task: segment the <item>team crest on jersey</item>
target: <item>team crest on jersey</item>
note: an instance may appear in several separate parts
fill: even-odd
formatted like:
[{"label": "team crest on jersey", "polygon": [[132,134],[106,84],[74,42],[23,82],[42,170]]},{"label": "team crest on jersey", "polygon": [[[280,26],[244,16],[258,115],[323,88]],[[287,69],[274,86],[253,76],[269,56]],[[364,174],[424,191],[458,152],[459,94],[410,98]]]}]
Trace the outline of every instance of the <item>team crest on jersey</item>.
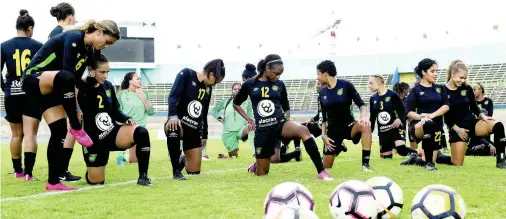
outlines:
[{"label": "team crest on jersey", "polygon": [[108,98],[109,97],[110,99],[111,95],[111,91],[110,90],[106,90],[106,94]]},{"label": "team crest on jersey", "polygon": [[210,90],[209,91],[209,87],[206,88],[206,93],[209,94]]},{"label": "team crest on jersey", "polygon": [[467,96],[467,90],[462,90],[461,93],[462,96]]},{"label": "team crest on jersey", "polygon": [[389,102],[390,101],[390,97],[389,96],[385,98],[385,102]]},{"label": "team crest on jersey", "polygon": [[102,112],[100,113],[98,113],[95,118],[96,127],[103,133],[99,134],[99,138],[100,140],[106,137],[112,130],[114,126],[113,121],[109,115],[107,114],[109,113]]},{"label": "team crest on jersey", "polygon": [[278,91],[278,86],[274,85],[275,86],[272,86],[273,91]]},{"label": "team crest on jersey", "polygon": [[437,87],[436,90],[437,93],[441,93],[441,88]]},{"label": "team crest on jersey", "polygon": [[274,113],[275,109],[274,103],[270,100],[263,100],[259,102],[257,106],[257,110],[258,114],[262,117],[266,117],[270,116]]},{"label": "team crest on jersey", "polygon": [[484,104],[487,105],[488,105],[488,101],[485,101]]},{"label": "team crest on jersey", "polygon": [[337,92],[338,95],[342,95],[343,93],[343,88],[340,88]]},{"label": "team crest on jersey", "polygon": [[189,115],[194,118],[199,118],[201,116],[202,110],[202,105],[199,101],[195,100],[194,100],[189,103],[187,109]]}]

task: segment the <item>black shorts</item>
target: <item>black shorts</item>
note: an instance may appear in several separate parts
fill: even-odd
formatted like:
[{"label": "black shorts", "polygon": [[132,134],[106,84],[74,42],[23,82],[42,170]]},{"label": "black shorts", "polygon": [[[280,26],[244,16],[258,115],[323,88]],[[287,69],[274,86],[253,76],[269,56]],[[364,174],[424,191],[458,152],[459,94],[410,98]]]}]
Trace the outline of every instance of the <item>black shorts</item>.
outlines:
[{"label": "black shorts", "polygon": [[353,127],[356,122],[354,122],[346,126],[341,126],[335,127],[329,126],[327,132],[327,136],[333,140],[334,140],[333,146],[334,145],[336,146],[336,150],[332,151],[327,151],[325,147],[323,147],[323,154],[326,155],[336,155],[340,153],[341,151],[339,145],[342,145],[344,139],[351,140],[356,144],[360,141],[362,135],[359,131],[355,136],[351,136]]},{"label": "black shorts", "polygon": [[62,105],[63,97],[64,96],[60,96],[54,93],[49,93],[51,94],[43,95],[41,96],[39,102],[40,108],[43,114],[46,110],[55,106],[57,106]]},{"label": "black shorts", "polygon": [[282,120],[277,124],[269,127],[261,128],[255,130],[254,144],[255,148],[255,157],[258,159],[267,159],[271,157],[271,156],[275,154],[275,148],[279,148],[283,140],[281,136],[284,125],[286,121]]},{"label": "black shorts", "polygon": [[413,143],[419,144],[420,143],[422,139],[421,138],[417,138],[415,134],[415,125],[419,122],[417,121],[411,121],[409,122],[408,133],[408,137],[410,142]]},{"label": "black shorts", "polygon": [[93,138],[93,145],[90,147],[82,147],[83,155],[85,162],[87,167],[99,167],[106,166],[108,162],[109,158],[109,151],[124,151],[124,149],[121,149],[116,146],[116,138],[121,127],[122,126],[115,126],[112,130],[105,138],[101,140]]},{"label": "black shorts", "polygon": [[395,147],[395,141],[402,140],[400,141],[405,141],[405,130],[403,129],[393,129],[387,132],[382,132],[378,133],[379,138],[380,150],[381,153],[392,151]]},{"label": "black shorts", "polygon": [[202,134],[201,130],[196,130],[189,127],[183,124],[181,125],[182,129],[182,136],[181,138],[181,133],[179,129],[172,131],[168,131],[166,127],[167,127],[167,120],[164,125],[164,128],[167,139],[167,141],[171,140],[172,141],[174,140],[178,142],[183,141],[183,151],[187,151],[193,149],[202,147],[201,134]]},{"label": "black shorts", "polygon": [[312,123],[302,123],[302,125],[306,126],[308,129],[311,135],[313,135],[315,138],[320,136],[322,132],[322,130],[320,126],[316,123],[310,122]]},{"label": "black shorts", "polygon": [[475,133],[475,129],[476,123],[479,121],[476,119],[469,121],[464,121],[459,124],[456,124],[458,127],[469,130],[468,135],[468,141],[465,141],[462,139],[460,137],[457,133],[457,132],[453,130],[454,129],[450,127],[449,130],[449,143],[464,142],[469,143],[469,139],[474,137],[475,138],[476,138]]},{"label": "black shorts", "polygon": [[8,122],[13,123],[22,123],[22,116],[24,115],[29,117],[34,118],[40,121],[42,114],[40,108],[37,103],[34,99],[25,95],[11,95],[4,98],[4,103],[6,114],[5,118]]}]

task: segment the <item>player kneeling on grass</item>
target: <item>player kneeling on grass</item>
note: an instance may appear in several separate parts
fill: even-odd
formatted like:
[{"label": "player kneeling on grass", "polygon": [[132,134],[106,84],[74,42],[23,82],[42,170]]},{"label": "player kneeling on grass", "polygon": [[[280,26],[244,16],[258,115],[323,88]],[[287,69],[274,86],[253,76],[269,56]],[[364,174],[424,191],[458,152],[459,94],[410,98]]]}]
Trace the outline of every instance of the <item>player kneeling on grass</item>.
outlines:
[{"label": "player kneeling on grass", "polygon": [[[299,138],[303,141],[305,148],[317,170],[319,179],[328,180],[333,180],[324,168],[316,143],[306,127],[292,121],[288,121],[284,114],[289,114],[289,105],[286,88],[284,83],[278,79],[284,71],[283,62],[280,56],[272,53],[258,63],[259,74],[255,78],[245,81],[239,92],[233,100],[234,108],[253,128],[257,127],[254,141],[256,162],[249,167],[247,172],[253,172],[257,175],[265,175],[269,173],[271,158],[275,153],[276,144],[281,140]],[[240,105],[247,100],[248,95],[252,101],[255,120],[250,118]]]},{"label": "player kneeling on grass", "polygon": [[[188,68],[183,69],[176,77],[171,91],[168,98],[168,119],[164,126],[166,137],[167,135],[167,145],[173,172],[173,179],[178,180],[186,180],[181,172],[185,167],[187,173],[191,175],[197,175],[201,173],[202,155],[202,150],[206,145],[208,134],[208,124],[207,119],[208,109],[212,93],[212,86],[221,82],[225,76],[225,68],[223,60],[217,59],[207,62],[202,72],[197,72]],[[180,157],[181,153],[180,147],[182,140],[185,157]]]},{"label": "player kneeling on grass", "polygon": [[369,85],[371,92],[377,92],[370,97],[370,112],[371,131],[374,131],[375,124],[378,123],[378,132],[380,147],[381,158],[392,158],[393,154],[392,150],[395,148],[398,154],[405,157],[411,153],[416,153],[416,151],[406,147],[405,128],[405,107],[397,93],[386,88],[385,85],[384,78],[379,75],[374,75],[369,80]]},{"label": "player kneeling on grass", "polygon": [[[92,62],[89,68],[89,73],[86,79],[86,84],[79,90],[78,99],[83,115],[84,130],[89,133],[94,143],[93,146],[87,148],[83,147],[83,155],[87,168],[85,177],[89,185],[95,185],[104,184],[105,178],[105,167],[109,159],[109,155],[110,151],[123,151],[137,145],[136,152],[138,162],[139,176],[137,184],[145,186],[150,186],[152,185],[148,176],[148,170],[150,155],[150,140],[148,130],[143,127],[135,125],[135,121],[123,114],[120,110],[114,87],[110,82],[106,80],[110,69],[107,58],[103,55],[97,55]],[[116,125],[121,122],[124,125]]]}]

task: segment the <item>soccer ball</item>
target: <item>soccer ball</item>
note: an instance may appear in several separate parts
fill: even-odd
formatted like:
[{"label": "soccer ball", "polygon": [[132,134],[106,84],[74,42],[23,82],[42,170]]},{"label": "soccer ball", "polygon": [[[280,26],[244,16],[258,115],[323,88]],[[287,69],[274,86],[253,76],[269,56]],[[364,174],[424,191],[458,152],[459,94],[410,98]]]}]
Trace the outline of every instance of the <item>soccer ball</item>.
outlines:
[{"label": "soccer ball", "polygon": [[272,211],[267,215],[263,218],[266,219],[314,219],[318,219],[318,217],[314,212],[310,210],[297,205],[286,205],[279,208],[274,211]]},{"label": "soccer ball", "polygon": [[269,212],[274,211],[286,205],[296,205],[309,210],[314,211],[315,207],[314,199],[312,194],[307,188],[300,184],[293,182],[286,182],[277,185],[270,191],[265,199],[264,203],[265,215],[269,215]]},{"label": "soccer ball", "polygon": [[383,210],[380,213],[379,217],[385,219],[395,218],[399,216],[403,206],[403,191],[398,184],[394,182],[394,181],[387,177],[377,176],[378,177],[373,177],[365,182],[370,185],[373,189],[374,194],[377,201],[381,206]]},{"label": "soccer ball", "polygon": [[412,219],[420,219],[424,218],[439,219],[460,219],[465,217],[466,213],[466,206],[464,201],[460,194],[459,194],[452,188],[448,186],[444,185],[437,184],[435,185],[430,185],[424,188],[416,194],[413,200],[412,204],[411,213]]},{"label": "soccer ball", "polygon": [[373,189],[366,183],[361,181],[355,180],[351,180],[342,183],[335,188],[331,195],[330,200],[330,210],[332,215],[334,219],[366,219],[373,218],[377,216],[380,208],[374,196]]}]

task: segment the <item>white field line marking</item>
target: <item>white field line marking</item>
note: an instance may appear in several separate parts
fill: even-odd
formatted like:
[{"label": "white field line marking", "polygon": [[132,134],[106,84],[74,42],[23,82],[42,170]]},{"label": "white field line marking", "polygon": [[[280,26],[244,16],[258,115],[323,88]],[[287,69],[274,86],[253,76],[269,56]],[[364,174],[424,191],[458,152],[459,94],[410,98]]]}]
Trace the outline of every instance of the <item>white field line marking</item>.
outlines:
[{"label": "white field line marking", "polygon": [[[100,189],[106,187],[120,186],[124,185],[133,184],[137,182],[137,180],[129,180],[131,181],[119,182],[115,183],[96,186],[86,186],[73,191],[48,192],[30,195],[26,196],[14,197],[2,198],[0,202],[16,201],[30,199],[35,199],[50,196],[60,195],[63,194],[79,192],[89,190]],[[245,165],[244,167],[231,169],[217,170],[213,170],[204,172],[200,175],[211,175],[225,173],[240,171],[245,171],[246,173],[247,168]],[[153,181],[171,179],[173,176],[167,176],[163,177],[154,177],[150,179]],[[349,162],[359,160],[352,158],[345,159],[338,159],[334,162]],[[305,162],[294,163],[290,162],[291,163],[282,163],[276,165],[288,165],[292,164],[299,165]],[[187,177],[193,177],[195,176],[189,175],[184,175]]]}]

